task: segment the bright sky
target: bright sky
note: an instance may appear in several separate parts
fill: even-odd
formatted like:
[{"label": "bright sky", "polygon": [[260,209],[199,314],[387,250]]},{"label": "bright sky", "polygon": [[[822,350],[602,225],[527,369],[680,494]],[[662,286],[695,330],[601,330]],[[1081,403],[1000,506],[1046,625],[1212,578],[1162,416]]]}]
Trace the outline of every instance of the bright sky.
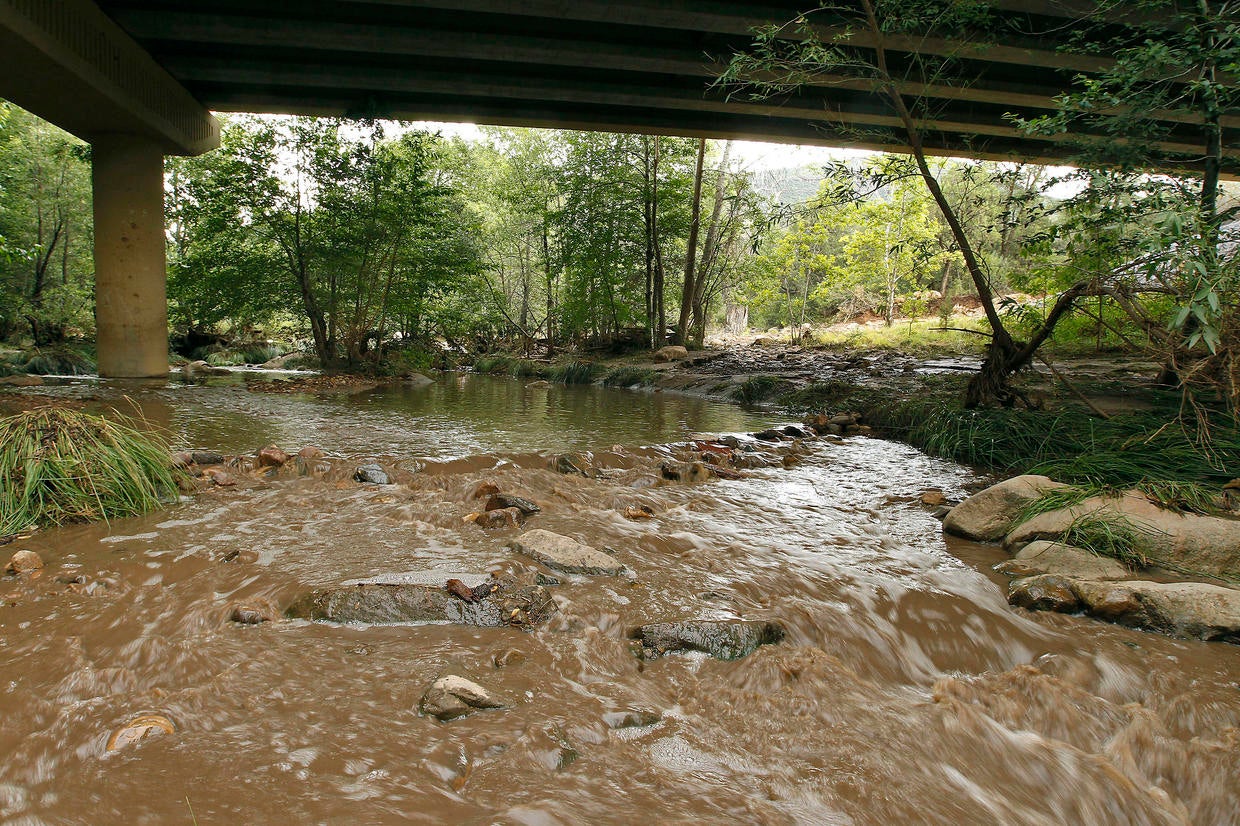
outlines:
[{"label": "bright sky", "polygon": [[[732,150],[733,156],[739,159],[747,169],[756,171],[823,164],[833,159],[862,156],[870,153],[863,150],[837,149],[830,148],[750,141],[734,141]],[[409,125],[416,128],[440,132],[446,136],[458,136],[466,140],[480,139],[481,133],[477,125],[464,123],[417,122]]]}]

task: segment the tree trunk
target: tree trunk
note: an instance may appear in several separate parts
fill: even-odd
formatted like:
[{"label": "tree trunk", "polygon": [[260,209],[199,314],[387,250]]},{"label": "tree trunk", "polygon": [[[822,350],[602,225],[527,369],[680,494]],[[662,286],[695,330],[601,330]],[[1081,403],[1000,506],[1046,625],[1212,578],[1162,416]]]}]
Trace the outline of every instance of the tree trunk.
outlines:
[{"label": "tree trunk", "polygon": [[686,258],[679,320],[677,326],[677,343],[685,346],[688,342],[688,331],[695,288],[697,242],[700,226],[701,192],[706,141],[703,137],[699,142],[695,169],[691,211],[691,220],[687,242]]}]

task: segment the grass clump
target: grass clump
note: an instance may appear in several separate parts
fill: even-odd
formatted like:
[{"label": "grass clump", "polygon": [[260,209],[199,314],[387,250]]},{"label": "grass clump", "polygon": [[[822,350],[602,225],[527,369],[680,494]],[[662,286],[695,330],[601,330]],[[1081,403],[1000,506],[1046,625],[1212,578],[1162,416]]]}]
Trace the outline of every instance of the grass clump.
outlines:
[{"label": "grass clump", "polygon": [[778,379],[773,376],[757,375],[747,379],[735,388],[732,392],[733,399],[741,404],[748,405],[756,404],[765,400],[772,395],[778,383]]},{"label": "grass clump", "polygon": [[157,437],[108,419],[68,410],[41,408],[0,419],[0,536],[10,535],[36,525],[53,525],[135,515],[147,512],[178,496],[177,480],[167,446]]},{"label": "grass clump", "polygon": [[1114,516],[1107,518],[1094,514],[1085,514],[1073,521],[1063,536],[1062,541],[1069,545],[1088,550],[1099,555],[1116,559],[1132,569],[1149,567],[1150,561],[1143,549],[1149,544],[1146,532],[1139,529],[1128,520]]},{"label": "grass clump", "polygon": [[658,372],[654,369],[632,366],[623,366],[610,371],[603,379],[603,385],[618,387],[649,386],[656,384]]},{"label": "grass clump", "polygon": [[549,370],[548,378],[553,381],[565,384],[589,384],[593,381],[598,371],[598,365],[591,362],[575,361],[555,366]]},{"label": "grass clump", "polygon": [[97,370],[95,361],[88,355],[72,347],[60,345],[36,349],[21,368],[22,372],[39,375],[84,375],[93,373]]}]

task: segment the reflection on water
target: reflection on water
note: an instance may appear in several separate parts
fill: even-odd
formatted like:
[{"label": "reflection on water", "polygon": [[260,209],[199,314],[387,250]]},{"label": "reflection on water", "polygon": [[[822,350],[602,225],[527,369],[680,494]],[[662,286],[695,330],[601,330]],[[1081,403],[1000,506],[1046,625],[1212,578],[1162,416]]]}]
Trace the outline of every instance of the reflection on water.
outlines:
[{"label": "reflection on water", "polygon": [[[753,428],[758,422],[741,411],[674,397],[583,388],[526,388],[518,383],[465,377],[431,387],[325,398],[267,396],[229,388],[156,388],[139,395],[142,406],[192,443],[229,449],[311,442],[350,455],[491,456],[440,464],[395,487],[356,486],[337,468],[327,475],[253,480],[142,518],[52,530],[23,543],[49,562],[42,578],[0,582],[0,819],[34,823],[280,822],[542,824],[611,823],[906,824],[1229,824],[1240,806],[1240,647],[1166,639],[1071,616],[1031,614],[1008,607],[988,567],[1001,556],[995,547],[945,539],[916,496],[932,485],[959,496],[971,472],[898,444],[862,439],[786,450],[788,464],[694,487],[659,481],[659,450],[615,450],[607,478],[563,476],[528,458],[529,451],[653,444],[696,430]],[[282,607],[307,588],[382,574],[432,582],[527,566],[505,546],[515,529],[484,531],[462,518],[479,505],[471,493],[484,478],[543,507],[530,523],[615,552],[632,576],[568,579],[555,590],[558,616],[535,632],[435,625],[374,628],[282,621],[247,628],[228,621],[232,604]],[[788,637],[733,663],[691,655],[641,661],[626,632],[647,622],[731,617],[779,621]],[[503,698],[508,706],[443,724],[416,713],[425,686],[446,670],[467,674]],[[110,733],[134,715],[166,714],[178,731],[114,753],[104,751]],[[611,729],[630,710],[653,716],[650,725]],[[655,512],[653,519],[632,522],[621,513],[640,504]]]},{"label": "reflection on water", "polygon": [[213,379],[207,384],[165,383],[138,385],[132,383],[76,380],[34,391],[51,399],[86,399],[92,407],[132,410],[131,399],[149,421],[170,431],[178,445],[242,452],[273,443],[288,446],[315,444],[331,453],[449,458],[502,451],[569,450],[604,449],[614,444],[657,444],[683,439],[695,431],[739,431],[765,426],[761,417],[732,406],[681,395],[590,386],[532,386],[508,379],[462,373],[448,374],[428,386],[392,385],[350,393],[342,390],[311,395],[250,392],[237,378]]}]

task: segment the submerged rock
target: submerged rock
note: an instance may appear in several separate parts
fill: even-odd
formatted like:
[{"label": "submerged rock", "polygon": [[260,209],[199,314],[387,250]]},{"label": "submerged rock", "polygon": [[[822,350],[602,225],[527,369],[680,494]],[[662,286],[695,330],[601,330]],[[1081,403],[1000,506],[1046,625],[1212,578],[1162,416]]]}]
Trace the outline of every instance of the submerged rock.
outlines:
[{"label": "submerged rock", "polygon": [[221,468],[215,467],[211,467],[206,470],[206,475],[214,485],[221,487],[231,487],[237,484],[236,480],[229,474]]},{"label": "submerged rock", "polygon": [[566,573],[597,575],[616,575],[622,572],[624,566],[613,557],[570,538],[541,529],[535,529],[521,534],[509,543],[510,548],[543,564],[552,569]]},{"label": "submerged rock", "polygon": [[535,503],[527,499],[498,492],[489,496],[484,509],[490,511],[512,508],[516,508],[523,514],[528,516],[541,512],[541,507]]},{"label": "submerged rock", "polygon": [[466,519],[485,529],[500,527],[517,527],[524,522],[525,514],[519,508],[512,507],[495,510],[487,510],[470,514]]},{"label": "submerged rock", "polygon": [[19,550],[12,555],[6,567],[6,573],[13,574],[22,574],[41,569],[45,566],[39,554],[29,550]]},{"label": "submerged rock", "polygon": [[310,445],[302,448],[298,451],[297,457],[302,460],[309,461],[321,459],[325,457],[325,452],[316,446]]},{"label": "submerged rock", "polygon": [[391,624],[400,623],[442,622],[485,627],[517,626],[528,627],[544,621],[557,609],[547,589],[539,585],[523,585],[510,578],[493,578],[480,587],[470,589],[475,601],[469,602],[442,587],[427,584],[367,582],[319,589],[298,598],[285,612],[289,617],[340,623]]},{"label": "submerged rock", "polygon": [[994,541],[1002,538],[1009,530],[1022,509],[1048,491],[1065,486],[1044,476],[1026,475],[1006,480],[990,487],[970,497],[952,509],[943,522],[943,531],[977,541]]},{"label": "submerged rock", "polygon": [[465,716],[477,710],[502,708],[506,705],[498,697],[482,686],[461,676],[448,674],[439,678],[427,689],[421,699],[419,706],[420,713],[445,721]]},{"label": "submerged rock", "polygon": [[274,613],[263,606],[247,605],[236,605],[231,610],[229,618],[232,622],[244,625],[258,625],[274,620]]},{"label": "submerged rock", "polygon": [[695,651],[705,653],[720,660],[736,660],[748,655],[762,645],[777,643],[784,639],[785,631],[779,624],[766,621],[720,620],[689,621],[648,624],[634,630],[630,636],[640,641],[645,655],[652,658],[671,652]]},{"label": "submerged rock", "polygon": [[608,712],[603,715],[603,721],[611,729],[615,730],[619,729],[645,727],[654,725],[662,721],[660,713],[643,710],[620,711]]},{"label": "submerged rock", "polygon": [[281,467],[291,459],[290,455],[275,445],[268,445],[257,452],[258,467]]},{"label": "submerged rock", "polygon": [[353,480],[360,483],[369,484],[386,485],[390,483],[389,475],[377,464],[369,464],[358,467],[353,474]]},{"label": "submerged rock", "polygon": [[662,462],[660,467],[661,477],[666,480],[678,482],[684,484],[698,484],[708,481],[713,477],[711,471],[703,462],[679,462],[669,460]]},{"label": "submerged rock", "polygon": [[128,722],[114,732],[109,739],[106,748],[108,752],[116,751],[155,737],[175,733],[176,727],[172,720],[163,715],[155,714],[150,714],[137,717]]}]

